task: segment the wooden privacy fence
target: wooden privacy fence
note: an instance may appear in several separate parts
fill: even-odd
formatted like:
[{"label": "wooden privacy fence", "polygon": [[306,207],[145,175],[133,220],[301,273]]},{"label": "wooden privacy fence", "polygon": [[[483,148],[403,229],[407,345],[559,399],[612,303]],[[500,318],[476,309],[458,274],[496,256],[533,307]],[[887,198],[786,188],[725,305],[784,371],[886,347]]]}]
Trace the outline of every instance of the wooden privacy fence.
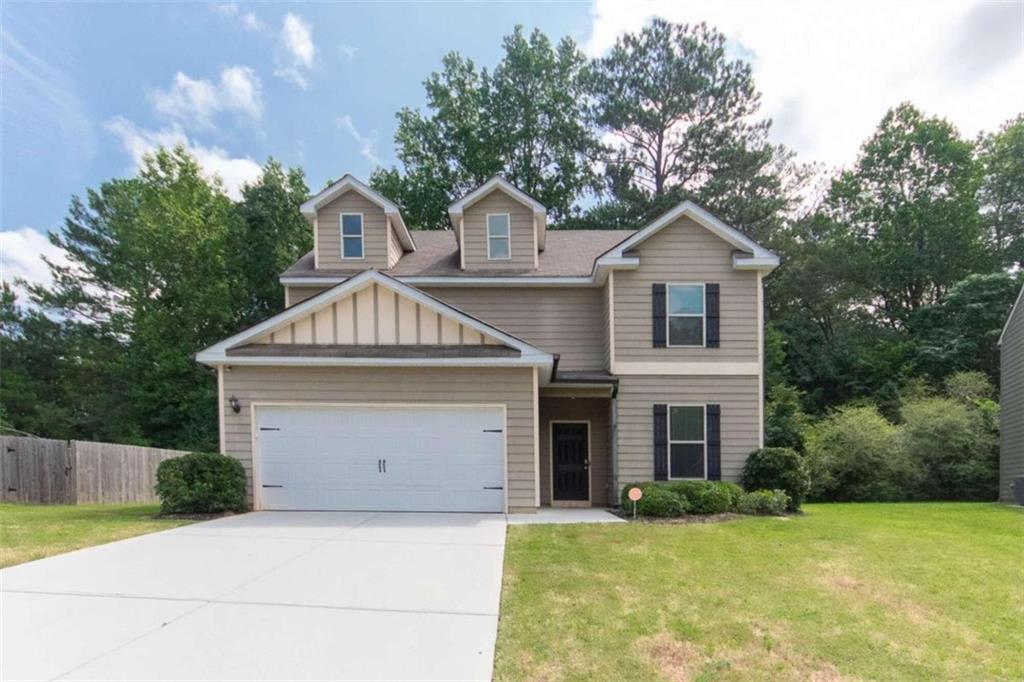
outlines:
[{"label": "wooden privacy fence", "polygon": [[161,461],[187,454],[182,451],[117,444],[81,441],[69,441],[24,437],[0,436],[0,501],[52,504],[107,504],[157,501],[154,491],[157,467]]}]

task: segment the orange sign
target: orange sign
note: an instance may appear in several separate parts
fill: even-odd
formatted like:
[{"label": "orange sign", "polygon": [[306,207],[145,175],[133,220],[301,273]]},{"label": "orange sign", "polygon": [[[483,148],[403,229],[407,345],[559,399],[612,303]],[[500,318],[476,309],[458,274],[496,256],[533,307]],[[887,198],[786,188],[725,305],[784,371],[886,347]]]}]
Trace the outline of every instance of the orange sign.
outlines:
[{"label": "orange sign", "polygon": [[636,502],[641,499],[643,494],[641,489],[637,487],[632,487],[628,492],[628,497],[631,501]]}]

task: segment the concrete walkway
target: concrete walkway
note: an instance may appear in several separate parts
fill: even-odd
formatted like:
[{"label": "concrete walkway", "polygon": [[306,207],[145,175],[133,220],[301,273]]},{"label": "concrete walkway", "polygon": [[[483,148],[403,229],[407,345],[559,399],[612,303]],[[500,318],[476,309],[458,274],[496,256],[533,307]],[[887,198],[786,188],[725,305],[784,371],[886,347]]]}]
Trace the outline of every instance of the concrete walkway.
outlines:
[{"label": "concrete walkway", "polygon": [[542,507],[532,514],[508,514],[508,521],[509,525],[528,524],[563,524],[594,523],[626,523],[624,519],[603,508]]},{"label": "concrete walkway", "polygon": [[417,680],[489,680],[493,663],[505,536],[503,515],[449,514],[259,512],[202,523],[73,552],[0,571],[0,679],[209,680],[302,680],[306,679]]}]

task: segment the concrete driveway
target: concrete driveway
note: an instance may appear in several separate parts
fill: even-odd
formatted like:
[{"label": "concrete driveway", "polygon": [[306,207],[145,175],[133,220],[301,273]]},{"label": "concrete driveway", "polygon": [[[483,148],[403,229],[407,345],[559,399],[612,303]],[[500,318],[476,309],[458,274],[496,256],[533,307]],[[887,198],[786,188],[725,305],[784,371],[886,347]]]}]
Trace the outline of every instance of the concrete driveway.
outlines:
[{"label": "concrete driveway", "polygon": [[193,525],[69,553],[1,570],[2,602],[0,606],[0,679],[192,680],[409,679],[479,680],[491,678],[505,538],[503,515],[465,514],[257,512]]}]

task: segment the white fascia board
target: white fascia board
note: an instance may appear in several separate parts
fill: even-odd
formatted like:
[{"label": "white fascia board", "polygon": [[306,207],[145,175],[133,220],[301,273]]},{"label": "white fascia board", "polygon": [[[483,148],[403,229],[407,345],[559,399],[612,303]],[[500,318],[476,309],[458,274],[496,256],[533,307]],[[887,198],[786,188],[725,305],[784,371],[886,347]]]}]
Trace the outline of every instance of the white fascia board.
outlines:
[{"label": "white fascia board", "polygon": [[997,342],[997,345],[1002,346],[1003,339],[1015,314],[1018,314],[1024,300],[1024,287],[1023,285],[1017,297],[1014,305],[1011,309]]},{"label": "white fascia board", "polygon": [[204,351],[196,356],[197,361],[208,365],[293,366],[371,366],[458,367],[492,367],[496,366],[513,367],[527,366],[550,367],[550,363],[542,357],[534,355],[517,358],[346,358],[295,356],[237,356]]},{"label": "white fascia board", "polygon": [[767,272],[779,266],[780,260],[778,256],[774,255],[769,256],[751,257],[740,254],[734,254],[733,259],[733,267],[737,270],[758,270]]},{"label": "white fascia board", "polygon": [[500,176],[494,176],[482,185],[449,206],[448,211],[454,222],[468,207],[494,190],[499,189],[505,192],[518,201],[531,209],[535,214],[546,216],[546,208],[537,201]]},{"label": "white fascia board", "polygon": [[624,253],[635,247],[681,217],[687,216],[738,249],[751,253],[755,258],[778,259],[777,255],[753,241],[748,237],[688,199],[667,212],[628,238],[599,258],[597,263],[601,264],[610,258],[623,257]]},{"label": "white fascia board", "polygon": [[368,200],[382,208],[387,216],[391,217],[397,228],[397,232],[404,249],[408,251],[416,251],[415,243],[402,217],[398,206],[350,174],[346,174],[341,179],[309,199],[300,206],[300,213],[310,218],[315,217],[319,208],[328,203],[345,192],[351,190],[357,192]]},{"label": "white fascia board", "polygon": [[[328,305],[339,299],[373,283],[377,283],[394,290],[434,312],[452,319],[469,328],[496,339],[507,345],[520,351],[523,359],[533,359],[543,362],[553,359],[551,355],[499,329],[474,318],[438,300],[407,284],[374,270],[366,270],[254,326],[216,344],[200,352],[196,358],[201,362],[225,358],[228,349],[260,336],[289,322]],[[324,360],[336,360],[331,357]]]}]

